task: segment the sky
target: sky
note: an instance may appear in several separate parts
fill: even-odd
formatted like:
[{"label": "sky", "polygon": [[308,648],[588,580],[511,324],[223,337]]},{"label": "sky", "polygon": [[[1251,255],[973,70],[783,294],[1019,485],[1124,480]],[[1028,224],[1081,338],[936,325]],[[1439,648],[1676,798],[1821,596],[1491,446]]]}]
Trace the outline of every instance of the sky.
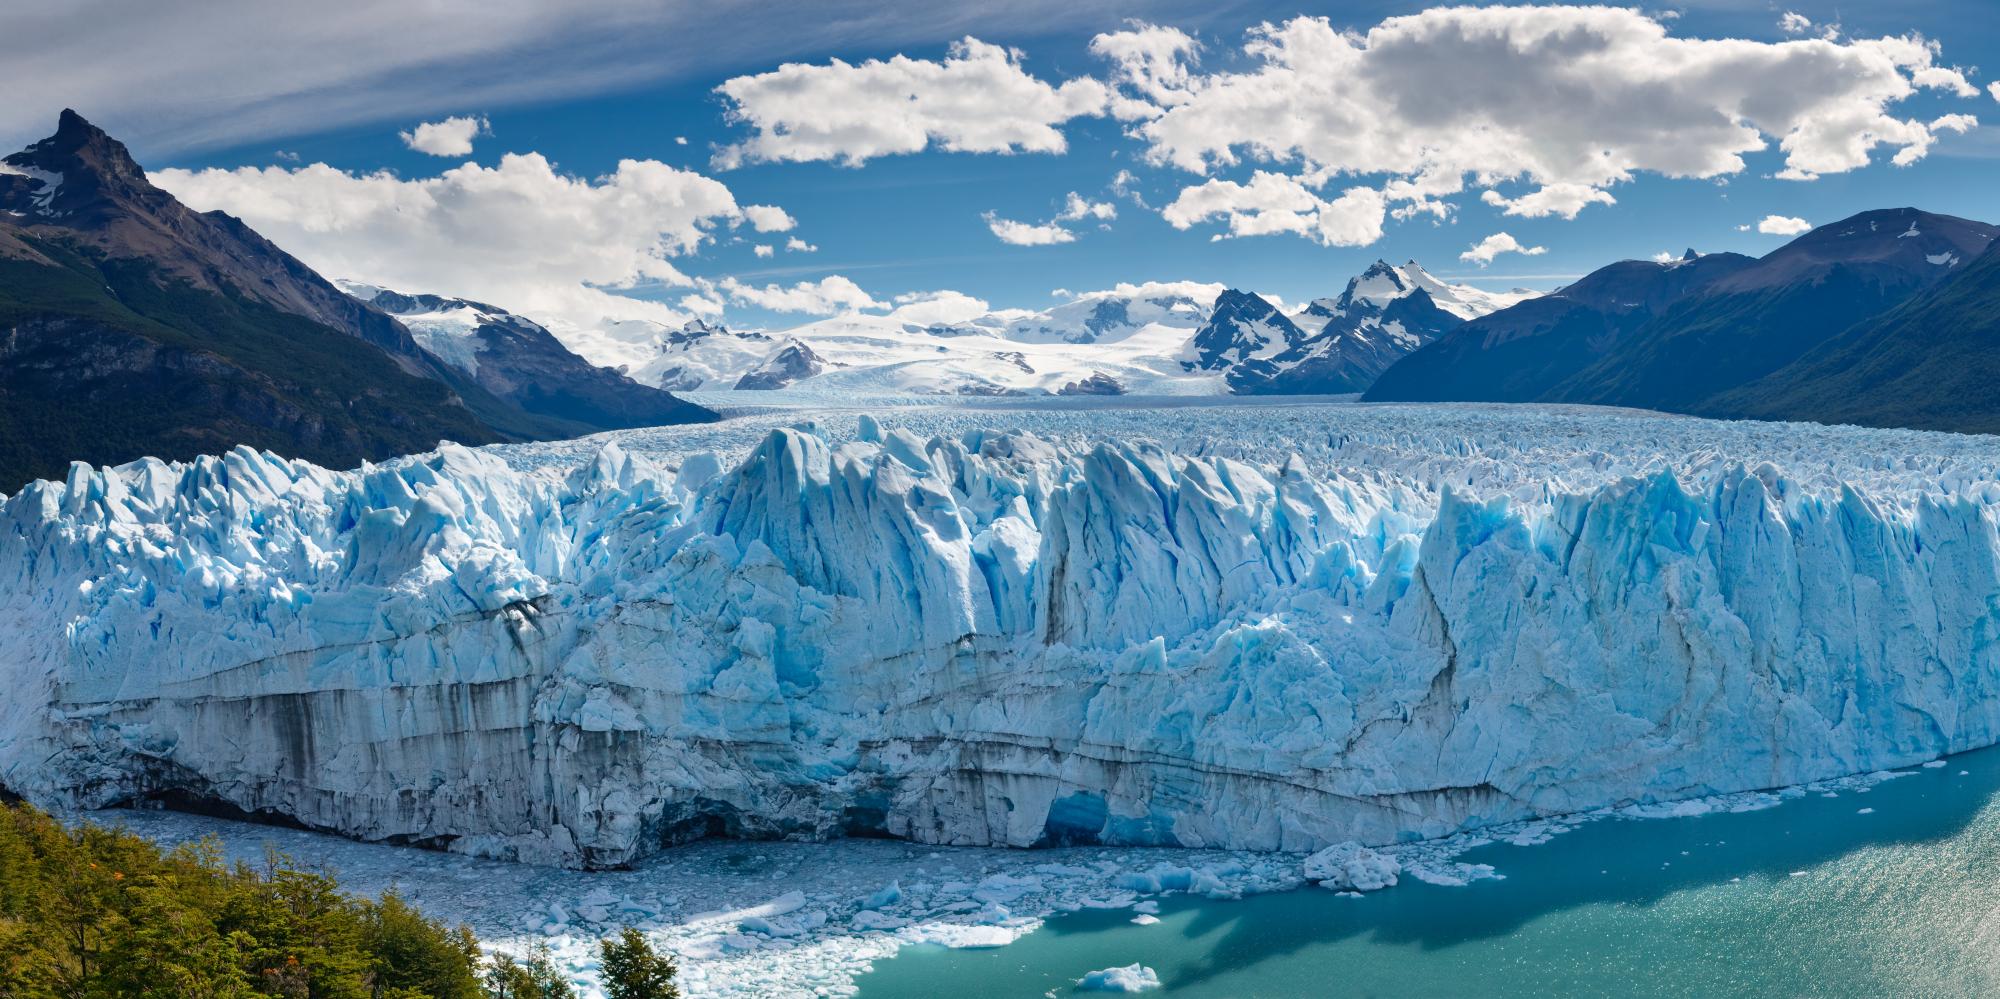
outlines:
[{"label": "sky", "polygon": [[0,13],[0,146],[16,148],[51,132],[58,110],[71,106],[124,141],[157,182],[197,208],[232,212],[330,277],[474,298],[555,323],[721,318],[734,325],[783,327],[854,308],[949,320],[993,308],[1046,308],[1073,294],[1150,281],[1223,282],[1295,304],[1334,293],[1376,258],[1420,261],[1434,274],[1492,289],[1556,287],[1612,260],[1696,250],[1765,254],[1806,228],[1874,208],[1903,206],[2000,221],[2000,24],[1987,0],[1914,0],[1875,4],[1714,0],[1639,6],[1430,7],[1422,4],[1039,0],[1003,4],[530,2],[283,4],[230,0],[191,5],[85,0]]}]

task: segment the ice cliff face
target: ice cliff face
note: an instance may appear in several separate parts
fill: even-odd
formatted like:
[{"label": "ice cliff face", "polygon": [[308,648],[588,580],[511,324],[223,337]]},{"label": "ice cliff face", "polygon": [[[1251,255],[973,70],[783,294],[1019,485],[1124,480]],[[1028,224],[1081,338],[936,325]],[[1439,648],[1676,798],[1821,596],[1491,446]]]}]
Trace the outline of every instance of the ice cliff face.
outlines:
[{"label": "ice cliff face", "polygon": [[948,844],[1120,843],[1307,850],[1351,840],[1375,844],[1541,814],[1763,787],[1894,766],[1995,742],[2000,705],[2000,485],[1957,475],[1926,490],[1833,486],[1730,463],[1626,474],[1599,458],[1496,476],[1477,446],[1408,468],[1296,458],[1267,464],[1128,443],[1091,444],[977,431],[926,439],[863,419],[857,438],[835,446],[812,430],[775,430],[739,461],[696,453],[671,466],[611,446],[572,470],[517,469],[495,452],[458,449],[346,474],[242,450],[189,465],[138,464],[33,486],[0,506],[0,685],[0,784],[45,804],[103,805],[148,798],[225,805],[351,834],[538,861],[611,866],[694,836],[883,834]]}]

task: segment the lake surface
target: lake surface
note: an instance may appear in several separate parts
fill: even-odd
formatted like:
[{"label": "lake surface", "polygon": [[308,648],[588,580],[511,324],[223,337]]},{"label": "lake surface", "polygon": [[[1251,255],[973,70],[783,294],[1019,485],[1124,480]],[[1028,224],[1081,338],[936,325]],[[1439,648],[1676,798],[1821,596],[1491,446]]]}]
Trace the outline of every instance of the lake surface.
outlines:
[{"label": "lake surface", "polygon": [[1494,865],[1505,878],[1446,888],[1413,882],[1356,899],[1314,889],[1228,901],[1171,897],[1161,900],[1158,924],[1133,925],[1130,912],[1089,911],[1060,917],[1013,945],[981,951],[909,946],[859,980],[861,999],[1025,997],[1070,994],[1081,977],[1095,969],[1139,963],[1156,970],[1164,988],[1146,994],[1193,997],[1617,995],[1624,996],[1969,996],[2000,993],[2000,753],[1984,749],[1860,792],[1805,796],[1762,811],[1643,821],[1607,820],[1590,823],[1540,846],[1482,846],[1459,859]]}]

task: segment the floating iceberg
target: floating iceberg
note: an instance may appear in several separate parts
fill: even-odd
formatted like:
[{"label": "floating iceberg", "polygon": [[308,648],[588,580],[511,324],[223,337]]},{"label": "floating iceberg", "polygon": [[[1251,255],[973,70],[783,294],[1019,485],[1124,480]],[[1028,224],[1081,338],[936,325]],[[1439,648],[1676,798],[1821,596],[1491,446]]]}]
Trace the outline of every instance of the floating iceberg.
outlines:
[{"label": "floating iceberg", "polygon": [[1134,993],[1161,988],[1161,983],[1154,969],[1136,964],[1092,971],[1078,981],[1077,991],[1119,993]]},{"label": "floating iceberg", "polygon": [[[929,436],[855,419],[853,434],[782,426],[714,454],[647,448],[650,431],[533,451],[459,448],[342,473],[243,449],[188,464],[75,470],[0,503],[0,685],[0,784],[43,804],[95,807],[150,799],[276,817],[365,839],[436,846],[486,856],[606,868],[700,836],[882,836],[957,845],[1159,845],[1309,852],[1346,842],[1378,846],[1555,814],[1754,790],[1903,766],[1994,743],[2000,707],[2000,497],[1991,449],[1965,438],[1538,412],[1356,407],[1241,408],[1176,414],[911,413]],[[745,935],[761,939],[801,926],[761,914]],[[1140,423],[1164,443],[1114,436]],[[1040,432],[976,429],[999,418]],[[1002,909],[1014,882],[984,890]]]}]

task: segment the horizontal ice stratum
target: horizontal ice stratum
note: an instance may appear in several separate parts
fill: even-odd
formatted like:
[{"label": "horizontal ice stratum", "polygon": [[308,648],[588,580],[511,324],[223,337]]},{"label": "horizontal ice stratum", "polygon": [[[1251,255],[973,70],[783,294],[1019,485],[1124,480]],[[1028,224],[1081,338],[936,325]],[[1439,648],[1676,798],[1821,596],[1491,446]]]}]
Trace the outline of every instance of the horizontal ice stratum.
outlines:
[{"label": "horizontal ice stratum", "polygon": [[669,437],[661,430],[551,449],[457,448],[345,473],[245,450],[180,466],[146,461],[32,485],[0,508],[0,785],[43,805],[93,807],[147,801],[251,813],[360,837],[570,866],[613,867],[697,836],[895,836],[937,845],[1148,844],[1302,851],[1349,841],[1378,845],[1534,816],[1783,785],[1897,766],[1994,743],[2000,709],[2000,497],[1994,447],[1978,438],[1729,424],[1620,414],[1324,406],[1091,412],[930,411],[785,428],[776,417]]}]

